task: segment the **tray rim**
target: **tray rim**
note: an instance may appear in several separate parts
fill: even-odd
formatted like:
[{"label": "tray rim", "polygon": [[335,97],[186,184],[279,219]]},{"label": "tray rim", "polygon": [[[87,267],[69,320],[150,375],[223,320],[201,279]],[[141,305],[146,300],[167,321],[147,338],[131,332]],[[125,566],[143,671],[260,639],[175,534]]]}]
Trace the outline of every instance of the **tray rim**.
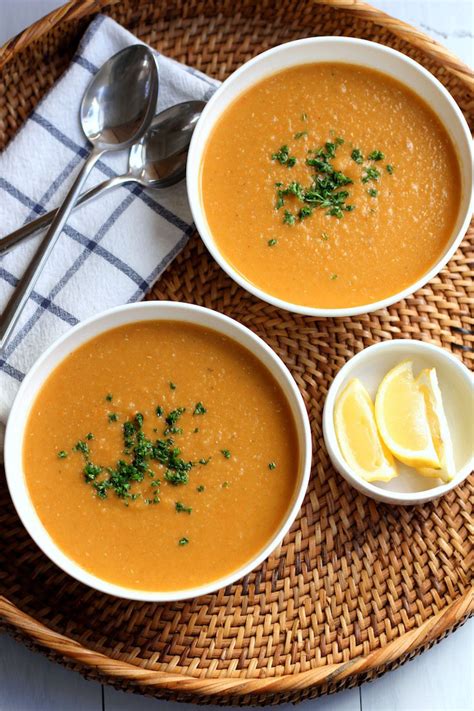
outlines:
[{"label": "tray rim", "polygon": [[[466,592],[440,611],[431,616],[422,623],[384,646],[351,660],[291,674],[263,677],[221,677],[210,678],[152,670],[113,658],[97,652],[66,636],[56,632],[23,611],[0,594],[0,630],[12,628],[21,636],[73,664],[96,671],[98,676],[115,681],[128,680],[138,689],[145,687],[198,696],[233,697],[247,695],[260,696],[300,691],[329,684],[334,685],[351,678],[358,679],[361,675],[385,670],[402,658],[419,653],[474,615],[474,583]],[[462,81],[468,91],[474,91],[474,72],[451,51],[418,29],[360,0],[311,0],[318,5],[324,5],[351,13],[356,17],[379,25],[444,66],[445,70]],[[13,57],[62,23],[83,18],[120,4],[121,0],[69,0],[6,42],[0,49],[0,71],[4,68]]]}]

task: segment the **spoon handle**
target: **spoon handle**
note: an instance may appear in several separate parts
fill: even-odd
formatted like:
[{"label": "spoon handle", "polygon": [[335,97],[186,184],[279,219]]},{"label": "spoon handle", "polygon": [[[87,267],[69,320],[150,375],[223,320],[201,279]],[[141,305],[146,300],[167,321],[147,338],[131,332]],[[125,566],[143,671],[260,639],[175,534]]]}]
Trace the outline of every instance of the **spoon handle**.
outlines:
[{"label": "spoon handle", "polygon": [[0,353],[4,349],[35,285],[38,278],[78,198],[81,188],[94,165],[104,151],[95,149],[91,153],[74,182],[69,192],[54,218],[50,227],[44,239],[41,243],[30,264],[18,284],[4,311],[0,316]]},{"label": "spoon handle", "polygon": [[[60,209],[56,208],[27,223],[4,237],[0,239],[0,256],[8,252],[14,245],[45,227],[49,225]],[[73,208],[73,210],[89,201],[98,197],[109,190],[122,185],[127,182],[135,180],[130,174],[125,174],[120,176],[115,176],[102,182],[81,194]]]}]

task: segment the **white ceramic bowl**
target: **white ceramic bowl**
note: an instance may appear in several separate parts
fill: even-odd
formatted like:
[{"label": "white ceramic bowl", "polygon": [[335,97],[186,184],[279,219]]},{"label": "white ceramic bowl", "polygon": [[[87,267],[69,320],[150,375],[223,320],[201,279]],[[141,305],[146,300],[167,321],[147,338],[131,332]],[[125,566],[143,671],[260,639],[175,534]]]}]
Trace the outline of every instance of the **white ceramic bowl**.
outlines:
[{"label": "white ceramic bowl", "polygon": [[[341,37],[319,37],[298,40],[270,49],[246,63],[233,73],[215,93],[205,108],[194,132],[188,156],[187,169],[187,192],[195,224],[206,246],[214,258],[233,280],[259,298],[283,309],[308,315],[333,317],[354,315],[370,312],[388,306],[413,293],[434,277],[450,259],[465,235],[473,208],[472,184],[473,172],[473,156],[471,135],[467,124],[459,108],[449,93],[437,79],[419,64],[401,53],[379,44],[364,40]],[[201,198],[200,171],[204,149],[215,125],[229,105],[243,92],[264,78],[281,70],[298,65],[316,62],[343,62],[375,69],[396,79],[410,88],[434,110],[446,128],[456,148],[461,169],[462,181],[462,193],[459,214],[451,239],[437,263],[418,280],[405,289],[385,299],[356,307],[330,309],[304,306],[279,299],[260,289],[233,268],[219,250],[208,225]]]},{"label": "white ceramic bowl", "polygon": [[[5,443],[5,467],[8,486],[16,509],[26,529],[37,544],[54,563],[76,579],[102,592],[129,599],[158,602],[190,598],[209,593],[226,586],[245,575],[262,562],[275,549],[289,529],[299,510],[308,485],[311,463],[311,435],[308,417],[302,397],[289,371],[280,359],[265,342],[239,323],[219,313],[202,307],[180,303],[160,301],[121,306],[102,313],[73,328],[51,346],[34,365],[22,383],[12,408],[7,425]],[[46,379],[62,360],[84,343],[107,330],[129,323],[149,320],[168,320],[190,322],[219,332],[239,343],[253,353],[271,373],[280,385],[290,406],[297,430],[300,455],[298,466],[298,481],[293,500],[286,516],[274,536],[256,556],[224,578],[214,580],[200,587],[166,592],[131,589],[107,582],[85,570],[65,554],[56,544],[38,517],[29,495],[25,479],[22,460],[23,438],[27,421],[32,404]]]},{"label": "white ceramic bowl", "polygon": [[[372,498],[386,503],[410,505],[424,503],[437,498],[460,484],[474,468],[474,380],[469,370],[453,355],[440,347],[416,340],[394,340],[384,342],[368,347],[349,360],[341,369],[330,386],[323,411],[323,432],[327,450],[334,466],[348,482],[361,492]],[[457,474],[451,482],[444,484],[438,479],[425,478],[409,468],[397,462],[400,474],[389,482],[367,483],[354,473],[346,463],[339,448],[334,426],[334,406],[338,396],[353,377],[360,378],[374,400],[378,386],[386,373],[397,364],[406,359],[413,360],[415,375],[423,368],[436,367],[445,410],[453,442]]]}]

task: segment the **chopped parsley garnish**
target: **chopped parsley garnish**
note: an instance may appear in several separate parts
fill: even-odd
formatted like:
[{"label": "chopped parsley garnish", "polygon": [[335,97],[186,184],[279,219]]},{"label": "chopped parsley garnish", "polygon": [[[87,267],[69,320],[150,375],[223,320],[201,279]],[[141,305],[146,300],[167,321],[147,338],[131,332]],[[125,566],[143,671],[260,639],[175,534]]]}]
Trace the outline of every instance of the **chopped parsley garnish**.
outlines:
[{"label": "chopped parsley garnish", "polygon": [[206,409],[201,401],[199,401],[195,406],[193,413],[193,415],[201,415],[206,414],[207,410]]},{"label": "chopped parsley garnish", "polygon": [[273,239],[268,240],[268,246],[272,247],[276,245],[277,243],[277,239],[271,238]]},{"label": "chopped parsley garnish", "polygon": [[380,174],[379,170],[371,166],[365,168],[365,173],[362,177],[362,183],[366,183],[370,181],[376,181],[380,178]]},{"label": "chopped parsley garnish", "polygon": [[227,449],[222,449],[221,452],[226,459],[230,459],[231,457],[231,452]]},{"label": "chopped parsley garnish", "polygon": [[293,225],[295,224],[296,220],[295,216],[290,212],[287,210],[285,210],[284,216],[283,220],[284,224]]},{"label": "chopped parsley garnish", "polygon": [[85,457],[88,457],[89,453],[89,447],[86,442],[82,441],[84,440],[80,440],[74,445],[73,450],[74,451],[82,453]]},{"label": "chopped parsley garnish", "polygon": [[391,164],[387,164],[386,167],[386,171],[391,175],[393,174],[394,170],[393,166]]},{"label": "chopped parsley garnish", "polygon": [[164,414],[164,410],[162,406],[158,405],[155,410],[155,414],[159,417],[160,417]]},{"label": "chopped parsley garnish", "polygon": [[166,416],[165,420],[167,424],[167,425],[171,426],[175,424],[185,411],[186,408],[182,407],[179,407],[172,411]]},{"label": "chopped parsley garnish", "polygon": [[111,402],[113,399],[113,395],[110,393],[109,393],[105,396],[105,400],[109,402]]},{"label": "chopped parsley garnish", "polygon": [[306,160],[306,166],[315,169],[311,184],[308,188],[295,181],[291,182],[285,187],[281,185],[277,186],[277,199],[276,206],[277,210],[284,206],[286,198],[293,197],[304,204],[295,215],[286,208],[284,212],[283,223],[291,226],[295,224],[297,218],[301,221],[311,216],[315,208],[325,209],[327,214],[341,219],[345,211],[352,211],[355,207],[346,203],[349,193],[341,188],[352,183],[352,179],[335,169],[331,162],[336,155],[337,148],[344,142],[342,138],[338,137],[333,142],[329,141],[316,151],[308,151],[309,156]]},{"label": "chopped parsley garnish", "polygon": [[169,382],[169,386],[171,390],[175,390],[177,386],[176,385],[174,382]]},{"label": "chopped parsley garnish", "polygon": [[276,467],[276,463],[274,462],[270,462],[268,465],[269,470],[274,470]]},{"label": "chopped parsley garnish", "polygon": [[67,457],[68,455],[66,451],[62,450],[60,451],[58,451],[57,454],[58,458],[62,459]]},{"label": "chopped parsley garnish", "polygon": [[290,156],[290,151],[288,145],[282,145],[278,151],[272,154],[271,159],[278,161],[281,165],[285,165],[288,167],[292,167],[296,164],[297,160],[295,156]]},{"label": "chopped parsley garnish", "polygon": [[108,421],[112,423],[112,422],[116,422],[118,421],[118,417],[117,413],[108,412]]},{"label": "chopped parsley garnish", "polygon": [[305,205],[299,210],[298,215],[299,219],[302,220],[306,218],[311,216],[313,212],[313,208],[307,205]]},{"label": "chopped parsley garnish", "polygon": [[192,507],[185,506],[184,504],[180,502],[176,502],[175,504],[175,508],[176,512],[182,512],[190,514],[192,513]]},{"label": "chopped parsley garnish", "polygon": [[196,489],[197,492],[201,493],[205,491],[205,486],[201,484],[202,485],[199,485]]},{"label": "chopped parsley garnish", "polygon": [[208,464],[211,459],[211,457],[207,457],[209,458],[202,458],[198,460],[198,462],[199,464],[204,466]]},{"label": "chopped parsley garnish", "polygon": [[363,155],[359,148],[354,148],[351,153],[351,157],[353,161],[360,165],[361,164],[363,163]]},{"label": "chopped parsley garnish", "polygon": [[193,433],[197,433],[199,432],[199,428],[197,426],[195,429],[194,427]]},{"label": "chopped parsley garnish", "polygon": [[224,481],[222,485],[223,488],[229,488],[230,484],[228,481]]},{"label": "chopped parsley garnish", "polygon": [[[86,483],[90,484],[99,498],[106,499],[109,493],[113,493],[127,504],[141,496],[146,503],[151,504],[160,502],[156,490],[153,497],[145,499],[144,492],[139,489],[133,493],[132,486],[140,484],[146,477],[152,479],[149,485],[155,489],[160,486],[160,479],[155,478],[156,472],[151,465],[155,463],[164,469],[163,480],[174,486],[188,484],[190,471],[198,463],[183,459],[180,448],[175,445],[174,440],[170,437],[152,440],[143,431],[144,417],[140,412],[122,424],[123,448],[123,455],[113,466],[100,466],[92,461],[90,450],[86,440],[79,440],[72,450],[83,454],[85,462],[82,472]],[[177,408],[166,415],[166,424],[176,423],[186,408]],[[171,428],[182,431],[171,424]]]},{"label": "chopped parsley garnish", "polygon": [[378,193],[378,190],[374,188],[369,188],[367,191],[368,195],[372,197],[377,197]]},{"label": "chopped parsley garnish", "polygon": [[378,161],[383,160],[385,156],[383,152],[379,150],[375,150],[368,154],[368,158],[369,160]]},{"label": "chopped parsley garnish", "polygon": [[332,280],[336,280],[338,277],[338,275],[334,273],[330,275],[330,279]]},{"label": "chopped parsley garnish", "polygon": [[180,546],[184,546],[188,544],[189,543],[189,539],[186,537],[181,537],[183,538],[179,539],[178,544]]},{"label": "chopped parsley garnish", "polygon": [[299,139],[308,135],[307,131],[298,131],[300,132],[295,133],[294,137],[295,139]]},{"label": "chopped parsley garnish", "polygon": [[94,439],[94,435],[93,434],[89,432],[86,436],[86,439],[89,440],[89,441]]},{"label": "chopped parsley garnish", "polygon": [[322,232],[321,237],[321,238],[323,241],[327,241],[329,239],[329,235],[325,232]]}]

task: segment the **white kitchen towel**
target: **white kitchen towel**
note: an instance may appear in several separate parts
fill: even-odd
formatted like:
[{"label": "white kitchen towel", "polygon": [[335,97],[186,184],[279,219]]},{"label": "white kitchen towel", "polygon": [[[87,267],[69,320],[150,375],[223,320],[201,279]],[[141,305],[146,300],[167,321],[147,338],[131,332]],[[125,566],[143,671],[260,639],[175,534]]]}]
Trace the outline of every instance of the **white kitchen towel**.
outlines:
[{"label": "white kitchen towel", "polygon": [[[193,228],[184,182],[164,191],[145,191],[133,183],[117,189],[79,209],[71,216],[53,251],[4,353],[0,355],[0,431],[21,381],[39,355],[60,335],[85,318],[110,307],[140,300],[185,244]],[[138,43],[138,39],[108,17],[98,16],[89,26],[67,71],[36,108],[0,157],[0,237],[58,205],[65,195],[90,149],[79,122],[79,109],[83,94],[93,75],[107,59],[128,45]],[[160,76],[157,111],[189,99],[208,100],[219,84],[197,71],[157,54]],[[44,233],[17,246],[0,260],[0,310],[4,308]],[[108,154],[98,161],[87,181],[86,188],[127,170],[128,154],[124,151],[116,154]]]}]

